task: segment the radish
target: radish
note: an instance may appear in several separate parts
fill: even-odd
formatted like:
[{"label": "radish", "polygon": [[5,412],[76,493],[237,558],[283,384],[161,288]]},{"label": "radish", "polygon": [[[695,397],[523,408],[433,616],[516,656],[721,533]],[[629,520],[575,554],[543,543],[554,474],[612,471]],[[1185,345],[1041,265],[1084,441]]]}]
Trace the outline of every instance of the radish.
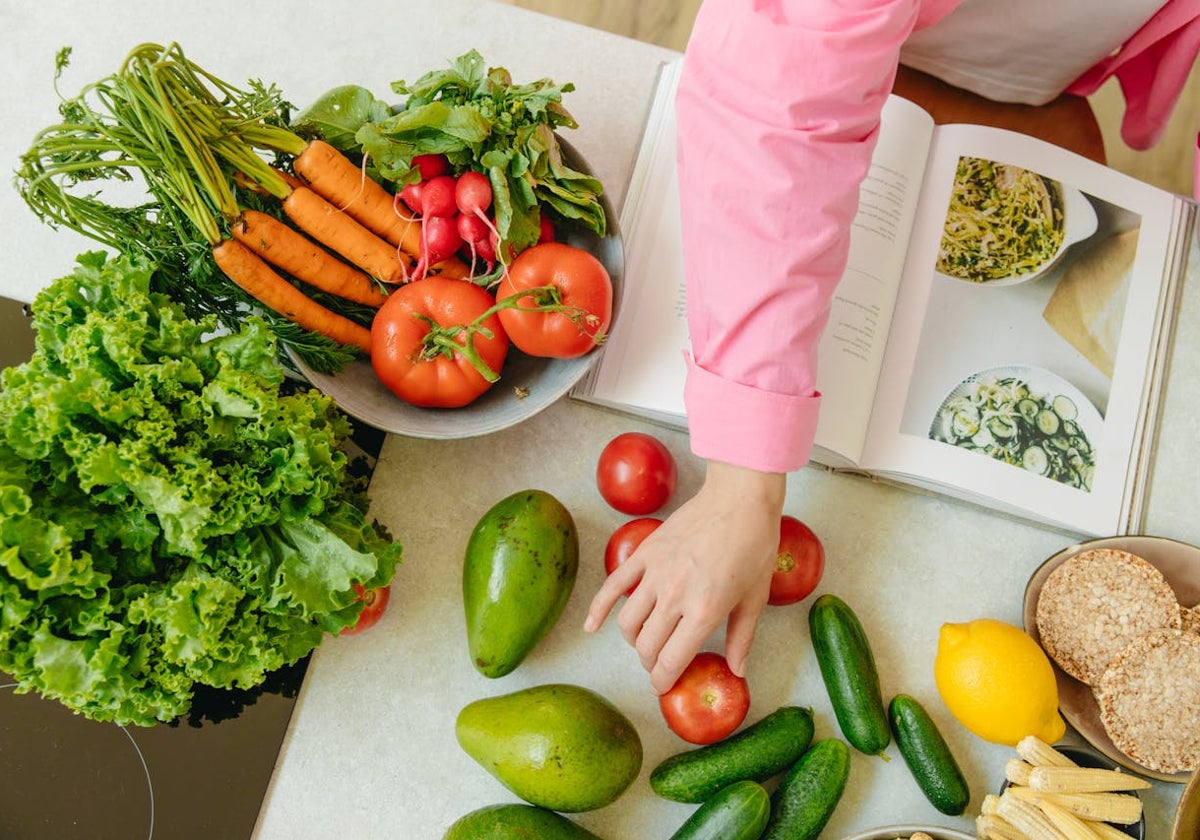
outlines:
[{"label": "radish", "polygon": [[459,234],[453,216],[424,216],[421,226],[421,254],[414,269],[414,280],[418,280],[425,276],[430,267],[451,257],[464,243]]},{"label": "radish", "polygon": [[412,159],[412,165],[416,166],[420,173],[420,181],[426,181],[435,177],[449,173],[450,169],[448,159],[442,154],[429,153],[416,155]]},{"label": "radish", "polygon": [[460,213],[455,217],[457,231],[465,243],[472,245],[490,236],[491,231],[486,222],[477,216],[464,213]]},{"label": "radish", "polygon": [[405,185],[399,193],[399,197],[412,213],[419,213],[422,200],[422,195],[424,184],[420,182]]},{"label": "radish", "polygon": [[463,172],[459,177],[455,189],[455,199],[458,209],[465,214],[482,216],[491,204],[493,195],[490,182],[484,174],[471,170]]},{"label": "radish", "polygon": [[555,232],[552,223],[549,218],[545,213],[539,213],[539,234],[538,243],[551,242],[556,240]]},{"label": "radish", "polygon": [[457,211],[455,200],[456,179],[448,175],[440,175],[423,182],[419,195],[420,201],[419,213],[427,219],[431,217],[452,217]]}]

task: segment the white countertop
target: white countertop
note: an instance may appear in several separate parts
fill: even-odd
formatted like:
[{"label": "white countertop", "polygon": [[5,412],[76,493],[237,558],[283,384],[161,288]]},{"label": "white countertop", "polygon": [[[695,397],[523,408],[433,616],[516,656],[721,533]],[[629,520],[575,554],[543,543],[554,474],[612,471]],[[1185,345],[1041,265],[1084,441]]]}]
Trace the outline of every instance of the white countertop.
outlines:
[{"label": "white countertop", "polygon": [[[386,442],[372,484],[373,512],[405,545],[389,611],[374,629],[358,636],[329,640],[314,655],[255,835],[262,840],[337,837],[437,839],[462,813],[515,798],[460,750],[453,735],[456,712],[470,700],[545,682],[574,682],[601,692],[635,723],[646,749],[642,775],[617,803],[575,819],[607,840],[667,837],[693,809],[655,797],[645,777],[661,759],[688,746],[666,729],[644,673],[611,621],[595,636],[581,630],[586,605],[603,577],[602,546],[624,518],[604,505],[593,485],[594,462],[604,443],[618,432],[641,428],[658,434],[677,456],[681,473],[675,506],[699,485],[700,465],[688,452],[686,437],[566,399],[523,425],[480,439],[438,443],[391,436]],[[508,7],[470,0],[358,2],[337,19],[325,11],[309,26],[301,10],[250,0],[213,15],[190,3],[110,1],[82,5],[53,0],[34,4],[4,3],[0,48],[10,81],[0,91],[7,129],[0,137],[0,159],[15,161],[34,131],[53,121],[52,58],[59,46],[74,46],[74,60],[61,85],[66,93],[112,68],[140,40],[179,41],[190,56],[235,82],[256,76],[276,83],[300,106],[335,84],[358,83],[385,95],[392,80],[415,77],[473,47],[520,79],[546,76],[578,86],[565,102],[582,126],[569,137],[594,167],[619,208],[658,62],[671,52]],[[941,623],[989,616],[1020,624],[1024,582],[1042,560],[1074,541],[1070,537],[951,502],[860,479],[807,468],[790,476],[787,511],[807,522],[823,538],[829,559],[821,590],[837,593],[858,612],[874,645],[885,696],[904,691],[924,701],[955,750],[973,788],[970,816],[984,794],[998,788],[1010,749],[983,743],[950,719],[934,689],[931,666]],[[573,512],[583,550],[576,590],[555,630],[518,670],[499,681],[476,674],[467,657],[460,591],[461,560],[469,531],[487,508],[510,492],[533,486],[552,492]],[[1200,303],[1194,273],[1185,294],[1160,444],[1163,452],[1153,480],[1147,532],[1200,544],[1200,456]],[[749,669],[753,721],[786,702],[813,707],[818,737],[839,734],[808,643],[807,604],[768,609],[760,625]],[[971,830],[972,819],[940,816],[921,796],[893,744],[890,763],[855,753],[848,790],[825,835],[833,837],[875,825],[923,821]],[[23,300],[70,267],[87,240],[40,226],[11,190],[0,193],[0,219],[10,262],[0,277],[0,294]],[[1151,840],[1166,838],[1180,786],[1158,783],[1145,797]]]}]

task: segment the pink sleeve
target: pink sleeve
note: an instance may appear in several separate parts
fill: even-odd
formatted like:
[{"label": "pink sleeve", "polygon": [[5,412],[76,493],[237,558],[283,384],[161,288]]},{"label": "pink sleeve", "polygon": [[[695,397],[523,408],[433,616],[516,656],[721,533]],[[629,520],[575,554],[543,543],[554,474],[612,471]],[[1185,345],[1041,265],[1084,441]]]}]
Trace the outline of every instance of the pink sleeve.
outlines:
[{"label": "pink sleeve", "polygon": [[880,111],[894,81],[900,46],[918,19],[918,0],[705,0],[687,49],[677,100],[679,171],[689,327],[692,343],[685,394],[692,448],[698,456],[771,472],[796,470],[809,459],[821,396],[815,390],[816,346],[827,321],[829,300],[846,264],[849,229],[876,139]]}]

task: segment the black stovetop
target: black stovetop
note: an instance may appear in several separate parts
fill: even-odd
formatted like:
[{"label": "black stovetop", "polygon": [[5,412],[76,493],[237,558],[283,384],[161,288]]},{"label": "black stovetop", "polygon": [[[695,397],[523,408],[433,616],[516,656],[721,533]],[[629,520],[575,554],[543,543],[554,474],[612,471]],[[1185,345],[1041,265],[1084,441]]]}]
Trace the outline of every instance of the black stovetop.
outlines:
[{"label": "black stovetop", "polygon": [[200,690],[188,717],[150,727],[123,726],[87,720],[58,703],[33,694],[16,694],[8,677],[0,672],[0,838],[7,840],[83,840],[136,840],[155,837],[176,840],[251,837],[307,664],[307,659],[271,675],[259,689],[246,691]]}]

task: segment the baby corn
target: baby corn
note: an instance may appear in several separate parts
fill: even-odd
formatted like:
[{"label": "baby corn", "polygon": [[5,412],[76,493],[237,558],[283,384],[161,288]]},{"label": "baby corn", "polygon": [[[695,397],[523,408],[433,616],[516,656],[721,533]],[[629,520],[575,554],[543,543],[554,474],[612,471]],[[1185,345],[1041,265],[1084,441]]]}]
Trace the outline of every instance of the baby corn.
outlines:
[{"label": "baby corn", "polygon": [[1026,836],[1018,829],[1010,824],[994,813],[982,813],[976,819],[976,832],[980,840],[1027,840]]},{"label": "baby corn", "polygon": [[997,806],[997,815],[1020,831],[1030,840],[1072,840],[1063,833],[1040,808],[1027,801],[1005,794],[1000,797]]},{"label": "baby corn", "polygon": [[1017,743],[1016,748],[1018,755],[1032,766],[1077,767],[1074,761],[1051,745],[1033,735],[1029,735]]},{"label": "baby corn", "polygon": [[1053,825],[1069,840],[1097,840],[1097,836],[1087,823],[1061,807],[1047,801],[1040,803],[1040,809],[1048,818]]},{"label": "baby corn", "polygon": [[1127,840],[1128,836],[1111,824],[1133,825],[1143,817],[1142,801],[1133,791],[1151,787],[1149,780],[1117,770],[1083,767],[1048,743],[1029,735],[1016,745],[1017,756],[1008,760],[1004,768],[1007,785],[1002,793],[984,795],[976,822],[976,833],[981,840]]},{"label": "baby corn", "polygon": [[1142,804],[1139,798],[1130,794],[1114,792],[1057,793],[1045,793],[1028,787],[1014,786],[1007,789],[1011,794],[1039,805],[1044,802],[1049,802],[1068,811],[1081,819],[1130,825],[1137,822],[1142,817]]},{"label": "baby corn", "polygon": [[1108,770],[1099,768],[1039,766],[1032,769],[1029,775],[1029,786],[1036,790],[1046,792],[1095,792],[1118,791],[1145,789],[1151,786],[1149,781],[1118,770]]}]

